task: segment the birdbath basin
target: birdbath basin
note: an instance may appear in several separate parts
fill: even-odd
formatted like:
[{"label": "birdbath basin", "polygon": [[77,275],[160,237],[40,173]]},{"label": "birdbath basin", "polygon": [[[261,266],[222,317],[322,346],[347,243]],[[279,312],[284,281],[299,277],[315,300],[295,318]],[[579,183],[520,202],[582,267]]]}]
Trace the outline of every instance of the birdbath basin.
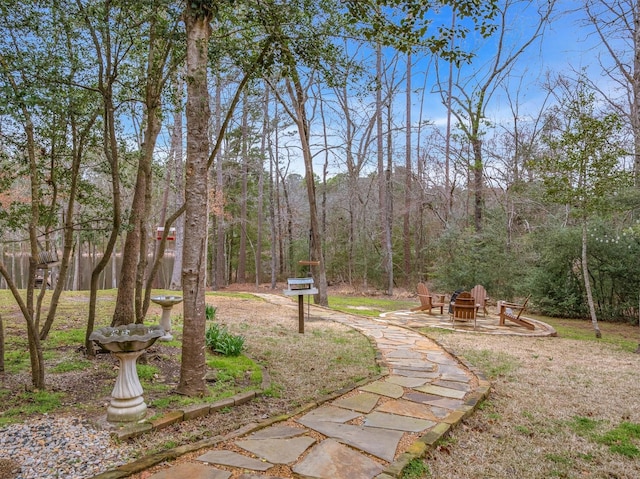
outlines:
[{"label": "birdbath basin", "polygon": [[147,406],[143,398],[143,390],[137,373],[136,362],[138,357],[159,338],[164,335],[164,330],[158,326],[147,326],[140,324],[129,324],[123,326],[102,328],[91,333],[89,338],[103,348],[109,351],[119,359],[120,366],[115,385],[111,395],[111,401],[107,409],[107,422],[132,422],[145,418]]},{"label": "birdbath basin", "polygon": [[181,296],[154,296],[149,299],[162,307],[162,314],[160,324],[165,333],[160,339],[162,341],[169,341],[173,339],[171,332],[171,311],[174,306],[183,300]]}]

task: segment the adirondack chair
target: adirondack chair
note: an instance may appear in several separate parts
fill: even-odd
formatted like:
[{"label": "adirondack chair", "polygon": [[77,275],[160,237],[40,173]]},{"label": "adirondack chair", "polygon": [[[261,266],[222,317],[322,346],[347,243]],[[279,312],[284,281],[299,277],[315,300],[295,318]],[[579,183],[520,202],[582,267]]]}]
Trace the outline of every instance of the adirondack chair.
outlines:
[{"label": "adirondack chair", "polygon": [[440,314],[443,314],[443,310],[445,303],[445,295],[441,294],[431,295],[427,287],[424,283],[418,283],[417,288],[418,296],[422,305],[411,309],[411,311],[428,311],[430,315],[433,308],[440,308]]},{"label": "adirondack chair", "polygon": [[487,302],[488,298],[486,290],[483,286],[478,284],[471,289],[470,293],[474,298],[476,302],[482,310],[484,316],[486,317],[488,313],[487,308]]},{"label": "adirondack chair", "polygon": [[530,295],[528,295],[523,304],[519,304],[502,301],[499,302],[500,319],[499,322],[500,325],[505,325],[507,320],[511,321],[530,330],[535,330],[535,325],[526,319],[521,317],[521,315],[527,305]]},{"label": "adirondack chair", "polygon": [[474,321],[474,330],[476,327],[477,313],[479,307],[474,297],[467,291],[463,291],[456,297],[454,302],[451,303],[451,318],[454,329],[455,327],[455,321]]}]

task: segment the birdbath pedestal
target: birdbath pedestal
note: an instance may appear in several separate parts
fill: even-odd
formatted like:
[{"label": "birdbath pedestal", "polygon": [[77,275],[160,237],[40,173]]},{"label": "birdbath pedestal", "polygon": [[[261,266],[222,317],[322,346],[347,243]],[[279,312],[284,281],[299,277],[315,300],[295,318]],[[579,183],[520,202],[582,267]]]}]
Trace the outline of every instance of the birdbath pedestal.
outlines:
[{"label": "birdbath pedestal", "polygon": [[90,339],[117,357],[120,363],[120,367],[114,388],[112,392],[112,398],[107,410],[107,422],[132,422],[145,418],[147,406],[143,398],[143,390],[137,373],[136,364],[137,358],[160,337],[164,335],[164,330],[158,326],[147,326],[139,324],[130,324],[119,327],[105,327],[91,333]]},{"label": "birdbath pedestal", "polygon": [[160,322],[160,325],[165,332],[165,335],[160,338],[161,341],[170,341],[174,338],[171,334],[171,311],[174,306],[183,300],[181,296],[155,296],[150,298],[152,302],[156,303],[162,307],[162,314]]}]

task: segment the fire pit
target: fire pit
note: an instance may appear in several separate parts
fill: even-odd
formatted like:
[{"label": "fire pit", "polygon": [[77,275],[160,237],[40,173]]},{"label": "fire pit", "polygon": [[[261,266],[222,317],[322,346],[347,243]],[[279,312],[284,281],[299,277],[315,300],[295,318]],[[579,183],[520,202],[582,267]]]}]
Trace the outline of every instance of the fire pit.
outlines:
[{"label": "fire pit", "polygon": [[115,327],[106,327],[92,332],[89,338],[103,348],[109,351],[118,358],[120,365],[118,376],[112,394],[112,398],[107,410],[107,422],[128,422],[137,421],[145,417],[147,406],[143,398],[143,390],[137,373],[136,362],[138,357],[159,338],[164,335],[164,330],[158,326],[147,326],[139,324],[130,324],[125,326]]}]

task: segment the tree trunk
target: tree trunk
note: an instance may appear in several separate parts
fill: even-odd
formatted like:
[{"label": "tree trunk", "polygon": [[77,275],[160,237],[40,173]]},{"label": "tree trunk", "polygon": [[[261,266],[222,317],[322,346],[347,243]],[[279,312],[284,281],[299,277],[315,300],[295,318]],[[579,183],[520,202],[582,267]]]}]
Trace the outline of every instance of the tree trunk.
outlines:
[{"label": "tree trunk", "polygon": [[257,229],[255,269],[256,269],[255,283],[258,288],[262,280],[262,260],[264,213],[264,158],[266,158],[267,138],[269,131],[269,96],[268,89],[266,89],[263,105],[263,127],[260,150],[260,160],[257,165],[258,169],[258,178]]},{"label": "tree trunk", "polygon": [[[182,91],[184,87],[182,81],[178,81],[177,86],[178,96],[180,103],[174,114],[174,124],[172,136],[172,140],[174,156],[174,169],[176,181],[174,207],[184,204],[184,188],[182,184],[184,172],[182,138],[183,138],[182,129]],[[181,289],[182,253],[184,238],[184,217],[181,215],[177,220],[175,224],[176,232],[174,246],[174,261],[169,289],[173,290],[177,290]]]},{"label": "tree trunk", "polygon": [[[44,361],[41,344],[37,329],[32,319],[33,317],[29,310],[29,304],[24,302],[13,280],[3,264],[0,260],[0,276],[4,277],[9,288],[21,311],[26,322],[27,328],[28,345],[30,356],[32,382],[32,386],[36,389],[44,389],[45,385],[44,378]],[[35,277],[35,260],[31,259],[30,264],[33,268],[33,273]],[[4,348],[4,339],[2,339],[2,355]]]},{"label": "tree trunk", "polygon": [[393,165],[392,138],[392,103],[390,100],[387,104],[387,165],[385,171],[385,237],[386,263],[385,269],[387,274],[387,293],[389,296],[393,295],[394,279],[392,234],[393,224],[393,205],[392,182]]},{"label": "tree trunk", "polygon": [[[126,235],[116,304],[111,325],[116,326],[132,323],[142,323],[143,319],[142,288],[147,262],[147,249],[146,220],[150,212],[151,174],[151,167],[155,145],[161,126],[161,104],[160,99],[161,87],[159,79],[149,73],[147,80],[145,95],[146,117],[146,125],[141,155],[138,166],[134,195],[132,202],[129,221],[131,228]],[[154,59],[152,38],[149,55],[149,72],[151,72]]]},{"label": "tree trunk", "polygon": [[97,113],[92,117],[81,133],[78,130],[75,116],[71,120],[70,130],[72,141],[72,162],[70,172],[70,184],[64,220],[63,249],[59,273],[59,281],[56,282],[50,303],[51,305],[44,323],[40,331],[40,339],[44,341],[47,337],[54,320],[59,299],[64,288],[64,280],[67,276],[69,268],[73,248],[74,220],[75,203],[78,186],[80,166],[83,155],[85,142],[97,118]]},{"label": "tree trunk", "polygon": [[[0,313],[0,373],[4,373],[5,369],[5,348],[4,331],[4,327],[2,317]],[[0,262],[2,262],[4,258],[0,258]],[[2,278],[4,281],[4,276],[0,275]]]},{"label": "tree trunk", "polygon": [[103,129],[104,133],[103,150],[110,167],[113,210],[113,215],[110,235],[103,255],[100,261],[96,264],[91,273],[90,286],[89,311],[85,336],[85,345],[88,357],[95,356],[95,351],[93,343],[89,338],[93,331],[96,315],[98,281],[100,275],[107,265],[115,248],[121,224],[121,201],[117,139],[115,124],[115,106],[113,102],[113,95],[111,83],[99,86],[103,97],[104,123]]},{"label": "tree trunk", "polygon": [[[206,369],[205,352],[205,299],[206,247],[208,208],[206,208],[208,197],[208,169],[209,139],[208,132],[210,113],[207,78],[208,46],[210,35],[210,13],[199,3],[187,2],[184,18],[187,35],[187,102],[186,107],[187,129],[187,153],[185,187],[185,236],[183,256],[183,299],[184,323],[180,379],[177,392],[190,396],[203,396],[206,392],[205,373]],[[201,11],[193,11],[199,6],[203,7]]]},{"label": "tree trunk", "polygon": [[411,145],[412,135],[411,112],[412,99],[411,80],[412,70],[411,72],[412,60],[410,51],[407,56],[406,104],[406,110],[405,155],[405,190],[403,222],[403,238],[404,268],[405,284],[409,283],[412,262],[411,251],[411,234],[410,221],[412,186],[412,150]]},{"label": "tree trunk", "polygon": [[586,218],[583,218],[582,227],[582,250],[581,255],[583,276],[585,289],[587,296],[588,304],[592,323],[595,333],[596,338],[601,338],[602,336],[598,324],[590,281],[587,262],[587,222]]},{"label": "tree trunk", "polygon": [[[216,157],[216,184],[214,196],[215,200],[214,213],[216,216],[216,249],[215,263],[216,267],[213,275],[214,281],[214,289],[220,289],[227,285],[226,277],[226,262],[225,245],[226,227],[224,215],[224,188],[223,165],[222,155],[219,152]],[[219,123],[221,107],[221,84],[219,75],[216,80],[215,109],[216,107],[216,130],[220,131]]]},{"label": "tree trunk", "polygon": [[291,83],[287,81],[288,92],[294,106],[295,113],[292,117],[296,124],[300,138],[305,170],[305,181],[309,208],[310,234],[310,260],[318,262],[318,266],[311,267],[318,289],[318,293],[314,298],[317,305],[328,306],[326,271],[324,262],[323,247],[317,209],[317,202],[313,164],[313,157],[310,146],[309,127],[306,112],[306,97],[293,57],[290,52],[286,52],[289,58],[292,87]]},{"label": "tree trunk", "polygon": [[479,130],[474,133],[472,141],[473,157],[472,177],[474,197],[474,226],[476,232],[481,232],[483,227],[482,220],[484,204],[483,171],[482,141],[479,137]]},{"label": "tree trunk", "polygon": [[245,93],[244,97],[241,124],[242,145],[241,149],[242,153],[241,168],[241,187],[240,210],[240,238],[238,255],[237,283],[246,283],[247,242],[247,224],[248,180],[248,144],[249,140],[248,135],[248,111],[247,96]]},{"label": "tree trunk", "polygon": [[385,286],[389,295],[393,295],[393,270],[392,266],[393,262],[391,248],[390,229],[388,220],[389,206],[387,202],[390,200],[387,196],[388,182],[384,164],[383,112],[382,95],[382,55],[381,46],[378,44],[376,48],[376,96],[377,150],[379,201],[380,229],[380,235],[383,255],[382,262]]}]

